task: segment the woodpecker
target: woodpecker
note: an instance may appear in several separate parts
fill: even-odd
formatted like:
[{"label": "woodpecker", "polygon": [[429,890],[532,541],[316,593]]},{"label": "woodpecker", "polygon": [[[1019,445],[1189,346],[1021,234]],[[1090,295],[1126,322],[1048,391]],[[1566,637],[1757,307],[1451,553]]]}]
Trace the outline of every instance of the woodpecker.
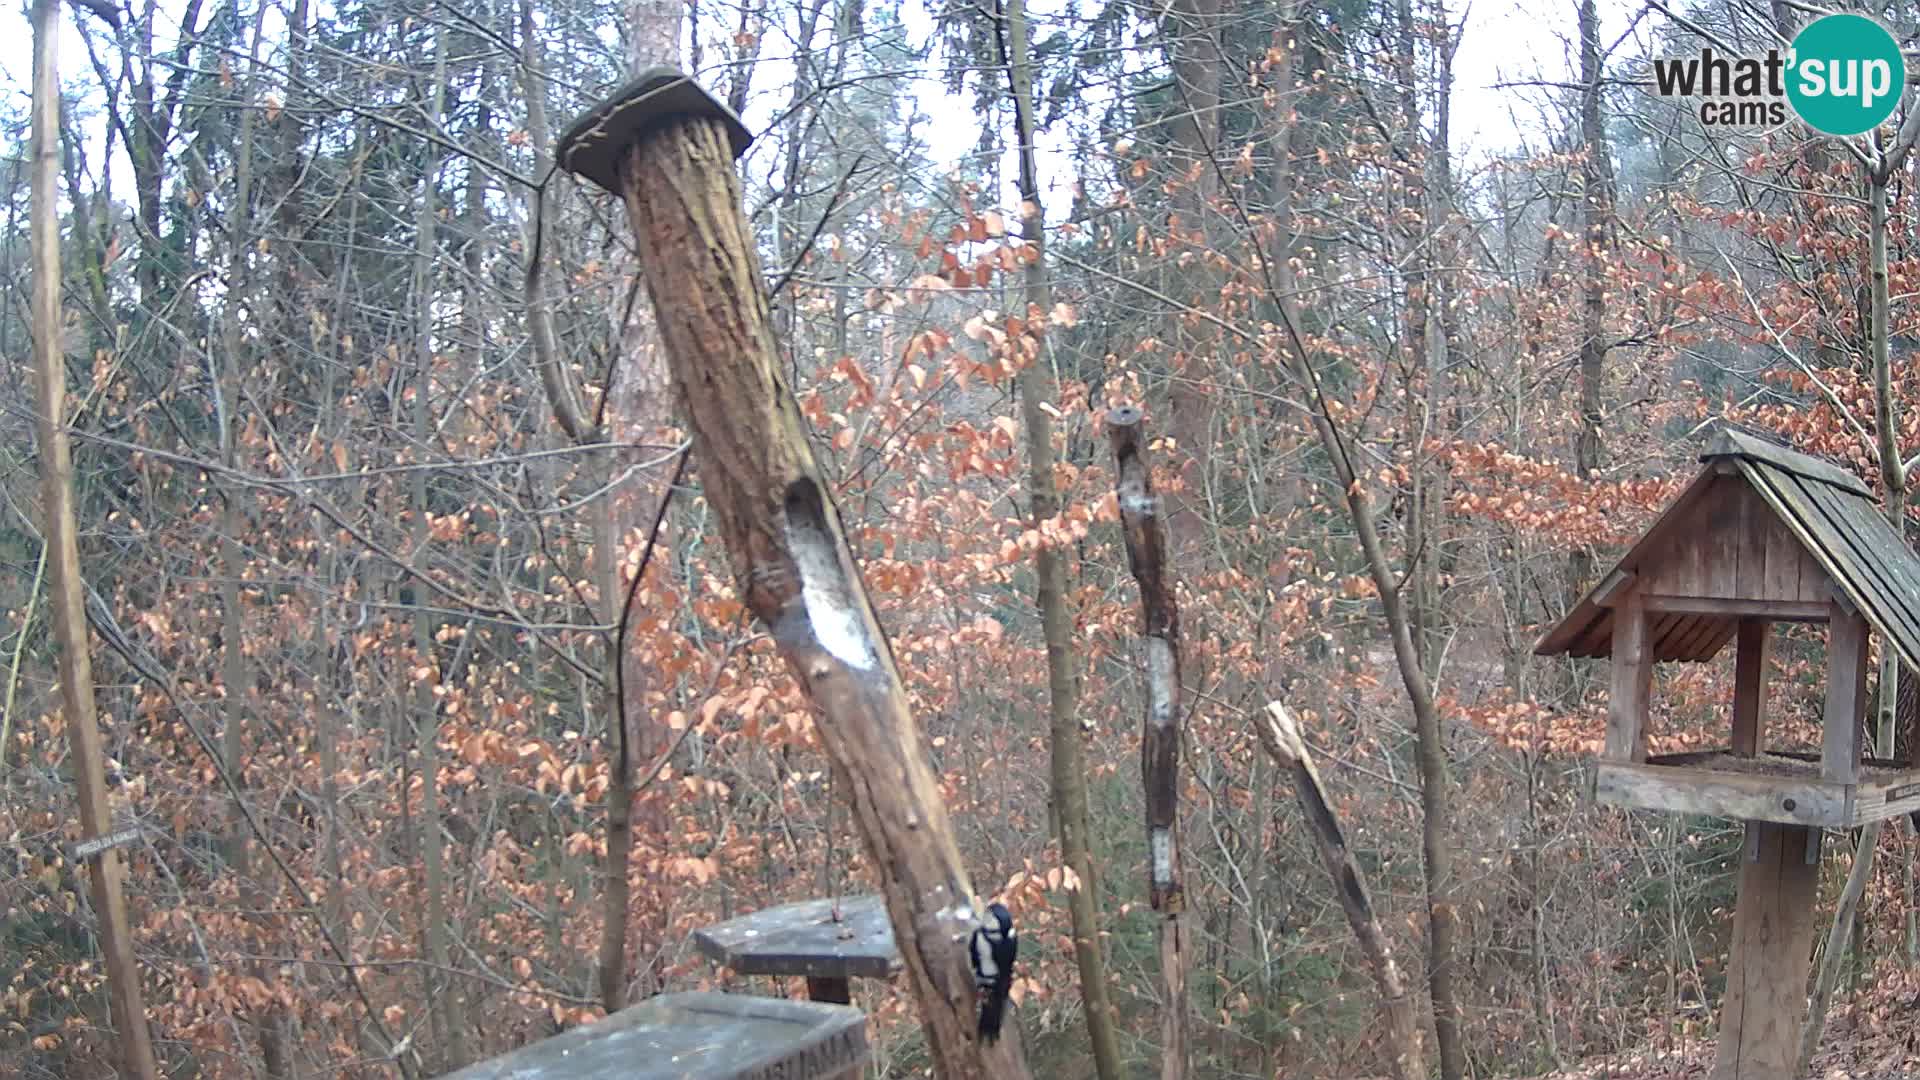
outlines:
[{"label": "woodpecker", "polygon": [[1017,938],[1008,909],[997,901],[988,907],[989,920],[974,929],[970,943],[970,958],[977,989],[982,996],[978,1033],[990,1045],[998,1039],[1012,983],[1012,972],[1017,953]]}]

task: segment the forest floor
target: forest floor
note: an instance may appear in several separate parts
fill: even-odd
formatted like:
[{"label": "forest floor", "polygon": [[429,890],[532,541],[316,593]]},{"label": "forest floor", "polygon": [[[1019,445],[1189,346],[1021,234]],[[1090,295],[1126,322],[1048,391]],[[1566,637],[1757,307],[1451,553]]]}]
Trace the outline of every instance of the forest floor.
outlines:
[{"label": "forest floor", "polygon": [[[1829,1019],[1822,1049],[1815,1057],[1809,1076],[1812,1080],[1920,1080],[1920,997],[1915,996],[1920,977],[1913,969],[1888,968],[1876,973],[1854,1001],[1836,1000]],[[1537,1080],[1693,1080],[1709,1076],[1716,1052],[1712,1034],[1679,1040],[1672,1048],[1644,1049],[1601,1058],[1590,1058]]]}]

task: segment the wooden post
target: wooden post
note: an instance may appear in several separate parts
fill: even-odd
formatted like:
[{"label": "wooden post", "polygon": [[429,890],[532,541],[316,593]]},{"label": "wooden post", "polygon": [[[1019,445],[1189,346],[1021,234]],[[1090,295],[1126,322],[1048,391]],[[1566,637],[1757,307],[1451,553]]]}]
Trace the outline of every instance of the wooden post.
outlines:
[{"label": "wooden post", "polygon": [[1327,799],[1318,772],[1291,713],[1281,704],[1273,701],[1256,722],[1257,734],[1269,755],[1292,776],[1297,797],[1352,930],[1373,973],[1394,1061],[1394,1076],[1400,1080],[1423,1080],[1427,1075],[1421,1041],[1422,1031],[1406,981],[1393,958],[1391,944],[1373,909],[1363,873],[1347,845],[1340,823]]},{"label": "wooden post", "polygon": [[849,801],[874,866],[938,1075],[951,1078],[1028,1076],[1019,1040],[1012,1030],[990,1048],[977,1039],[976,994],[966,953],[978,905],[960,855],[922,732],[911,714],[890,646],[865,592],[826,479],[813,456],[806,423],[784,378],[766,290],[732,160],[747,146],[746,132],[732,112],[675,70],[656,67],[583,117],[562,138],[557,160],[621,195],[644,258],[640,261],[678,397],[690,420],[699,475],[730,557],[740,598],[760,621],[816,706],[824,748],[850,779]]},{"label": "wooden post", "polygon": [[1741,618],[1737,630],[1735,686],[1731,750],[1736,756],[1755,757],[1764,745],[1766,680],[1771,638],[1769,621],[1761,618]]},{"label": "wooden post", "polygon": [[1609,716],[1605,753],[1607,760],[1641,762],[1647,758],[1647,723],[1653,655],[1648,636],[1647,616],[1640,592],[1634,591],[1623,597],[1615,607],[1612,641]]},{"label": "wooden post", "polygon": [[1142,775],[1149,856],[1148,877],[1150,904],[1157,915],[1162,986],[1162,1080],[1177,1080],[1187,1074],[1188,1050],[1186,1011],[1188,963],[1178,825],[1181,727],[1181,649],[1178,606],[1172,579],[1166,568],[1167,538],[1142,438],[1143,415],[1139,409],[1123,405],[1108,411],[1108,433],[1115,460],[1116,494],[1129,565],[1141,592],[1143,635],[1146,649],[1148,701],[1142,735]]},{"label": "wooden post", "polygon": [[1758,840],[1758,860],[1742,860],[1717,1058],[1710,1080],[1787,1080],[1797,1067],[1815,922],[1818,870],[1806,857],[1817,831],[1806,827],[1749,821],[1745,826]]},{"label": "wooden post", "polygon": [[[105,784],[102,740],[97,723],[77,540],[71,448],[65,425],[66,369],[60,339],[62,323],[57,188],[59,157],[58,0],[35,0],[31,154],[31,228],[33,347],[36,371],[36,433],[40,460],[50,617],[57,641],[62,710],[69,737],[83,840],[94,841],[113,831]],[[123,892],[123,866],[118,849],[108,846],[87,857],[90,891],[107,973],[112,1020],[117,1030],[121,1074],[149,1080],[157,1075]]]},{"label": "wooden post", "polygon": [[1846,605],[1836,602],[1830,616],[1828,640],[1828,683],[1823,728],[1822,775],[1825,780],[1849,784],[1858,783],[1862,746],[1862,725],[1864,720],[1867,666],[1867,623],[1863,616]]}]

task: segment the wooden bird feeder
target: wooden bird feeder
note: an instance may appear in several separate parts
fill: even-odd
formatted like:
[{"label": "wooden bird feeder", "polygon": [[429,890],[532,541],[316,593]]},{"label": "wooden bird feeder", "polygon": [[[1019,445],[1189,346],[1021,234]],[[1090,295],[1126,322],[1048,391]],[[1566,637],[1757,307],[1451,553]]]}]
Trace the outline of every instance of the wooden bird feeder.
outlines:
[{"label": "wooden bird feeder", "polygon": [[850,980],[855,977],[890,979],[903,966],[884,904],[878,893],[846,898],[801,901],[747,914],[694,933],[694,941],[702,953],[742,975],[805,976],[810,1000],[846,1004],[850,1002]]},{"label": "wooden bird feeder", "polygon": [[706,992],[660,995],[610,1016],[449,1075],[446,1080],[710,1080],[857,1080],[869,1055],[864,1014],[846,1006]]},{"label": "wooden bird feeder", "polygon": [[[1614,806],[1733,818],[1748,823],[1715,1080],[1780,1080],[1794,1069],[1811,955],[1820,829],[1848,828],[1920,809],[1920,759],[1901,762],[1863,757],[1869,633],[1910,668],[1920,668],[1920,563],[1858,478],[1832,464],[1726,429],[1702,456],[1705,468],[1613,569],[1536,645],[1536,654],[1611,658],[1611,684],[1606,742],[1595,772],[1595,797]],[[1647,738],[1651,670],[1657,661],[1709,661],[1732,641],[1737,652],[1728,746],[1703,752],[1649,756]],[[1820,753],[1767,751],[1764,706],[1768,647],[1774,622],[1817,623],[1828,627],[1828,671]]]}]

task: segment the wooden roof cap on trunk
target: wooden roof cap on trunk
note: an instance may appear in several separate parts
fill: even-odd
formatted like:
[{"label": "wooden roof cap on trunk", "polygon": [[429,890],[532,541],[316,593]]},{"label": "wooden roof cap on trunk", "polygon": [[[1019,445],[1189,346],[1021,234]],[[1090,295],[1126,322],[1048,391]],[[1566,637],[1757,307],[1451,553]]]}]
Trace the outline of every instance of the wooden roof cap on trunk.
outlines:
[{"label": "wooden roof cap on trunk", "polygon": [[[1630,589],[1655,590],[1651,583],[1686,578],[1674,568],[1677,560],[1713,561],[1715,551],[1747,554],[1747,572],[1721,564],[1709,568],[1718,585],[1680,591],[1700,602],[1649,607],[1649,643],[1657,660],[1708,661],[1732,638],[1742,613],[1821,622],[1820,605],[1835,597],[1860,612],[1909,666],[1920,667],[1920,560],[1878,506],[1867,483],[1836,465],[1730,428],[1723,428],[1700,458],[1706,466],[1609,573],[1538,641],[1534,652],[1544,656],[1611,657],[1613,604]],[[1800,560],[1798,603],[1782,601],[1753,586],[1763,557],[1778,563],[1785,556]]]},{"label": "wooden roof cap on trunk", "polygon": [[675,68],[657,65],[644,71],[575,120],[563,134],[556,147],[556,163],[617,195],[625,194],[619,172],[626,153],[646,133],[673,120],[701,116],[717,120],[725,127],[735,158],[744,153],[754,138],[731,108]]}]

